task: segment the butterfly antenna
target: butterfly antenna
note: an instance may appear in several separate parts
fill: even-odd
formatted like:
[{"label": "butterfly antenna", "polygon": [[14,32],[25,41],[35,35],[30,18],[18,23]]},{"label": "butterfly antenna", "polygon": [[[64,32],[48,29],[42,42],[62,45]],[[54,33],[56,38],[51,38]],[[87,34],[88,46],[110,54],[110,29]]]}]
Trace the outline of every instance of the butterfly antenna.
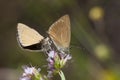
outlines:
[{"label": "butterfly antenna", "polygon": [[75,48],[85,50],[87,49],[81,45],[75,45],[73,44],[69,47],[71,48]]}]

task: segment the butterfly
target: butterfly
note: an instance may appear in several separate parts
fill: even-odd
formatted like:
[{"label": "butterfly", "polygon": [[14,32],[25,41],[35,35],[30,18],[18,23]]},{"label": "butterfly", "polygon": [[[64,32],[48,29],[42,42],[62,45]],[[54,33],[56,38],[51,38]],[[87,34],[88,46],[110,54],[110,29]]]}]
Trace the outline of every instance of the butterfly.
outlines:
[{"label": "butterfly", "polygon": [[34,29],[29,27],[29,26],[26,25],[21,23],[18,23],[17,28],[17,38],[20,45],[23,49],[36,50],[40,50],[44,51],[50,49],[51,47],[51,40],[55,46],[56,47],[58,51],[63,52],[69,51],[69,47],[70,43],[71,35],[70,20],[69,15],[65,15],[61,17],[55,22],[50,26],[47,32],[48,35],[50,35],[46,38],[44,37]]}]

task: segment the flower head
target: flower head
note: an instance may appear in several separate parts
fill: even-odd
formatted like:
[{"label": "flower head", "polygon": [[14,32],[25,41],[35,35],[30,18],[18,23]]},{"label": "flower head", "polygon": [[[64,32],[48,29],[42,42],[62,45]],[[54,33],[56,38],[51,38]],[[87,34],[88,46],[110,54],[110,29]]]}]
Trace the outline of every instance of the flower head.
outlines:
[{"label": "flower head", "polygon": [[43,79],[40,73],[39,74],[40,70],[41,69],[35,69],[37,68],[33,67],[24,66],[23,69],[24,69],[24,73],[23,73],[21,78],[19,79],[22,80],[31,80],[35,78],[36,79],[43,80]]},{"label": "flower head", "polygon": [[66,63],[66,62],[72,58],[70,55],[71,54],[65,54],[57,52],[52,50],[52,52],[51,50],[48,54],[47,62],[48,60],[48,70],[49,68],[48,75],[49,77],[53,75],[51,74],[58,73],[61,68],[63,68],[63,67]]}]

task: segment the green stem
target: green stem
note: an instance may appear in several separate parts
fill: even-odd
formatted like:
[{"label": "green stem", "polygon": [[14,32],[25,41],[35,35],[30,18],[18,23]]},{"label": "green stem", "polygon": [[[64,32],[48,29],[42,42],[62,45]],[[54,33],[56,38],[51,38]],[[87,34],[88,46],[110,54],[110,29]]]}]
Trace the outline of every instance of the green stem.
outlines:
[{"label": "green stem", "polygon": [[61,80],[66,80],[63,72],[62,71],[61,69],[59,72],[59,74],[61,78]]}]

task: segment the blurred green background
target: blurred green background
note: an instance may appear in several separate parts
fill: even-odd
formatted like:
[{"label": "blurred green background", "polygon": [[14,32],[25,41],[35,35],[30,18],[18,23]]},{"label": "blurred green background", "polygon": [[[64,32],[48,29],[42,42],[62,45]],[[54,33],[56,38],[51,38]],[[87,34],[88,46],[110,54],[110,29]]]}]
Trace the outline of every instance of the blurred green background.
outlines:
[{"label": "blurred green background", "polygon": [[[17,28],[17,23],[21,22],[37,30],[41,34],[45,36],[48,29],[51,24],[55,21],[62,16],[66,14],[69,14],[71,22],[71,42],[70,51],[73,58],[72,59],[68,64],[68,65],[64,67],[63,72],[65,73],[66,79],[67,80],[120,80],[120,8],[120,1],[118,0],[0,0],[0,80],[18,80],[22,72],[22,65],[32,65],[38,67],[40,67],[44,69],[43,65],[46,65],[46,57],[43,53],[35,52],[30,52],[22,50],[19,46],[17,42],[16,35],[17,31],[16,26]],[[59,76],[55,76],[53,80],[60,80]]]}]

